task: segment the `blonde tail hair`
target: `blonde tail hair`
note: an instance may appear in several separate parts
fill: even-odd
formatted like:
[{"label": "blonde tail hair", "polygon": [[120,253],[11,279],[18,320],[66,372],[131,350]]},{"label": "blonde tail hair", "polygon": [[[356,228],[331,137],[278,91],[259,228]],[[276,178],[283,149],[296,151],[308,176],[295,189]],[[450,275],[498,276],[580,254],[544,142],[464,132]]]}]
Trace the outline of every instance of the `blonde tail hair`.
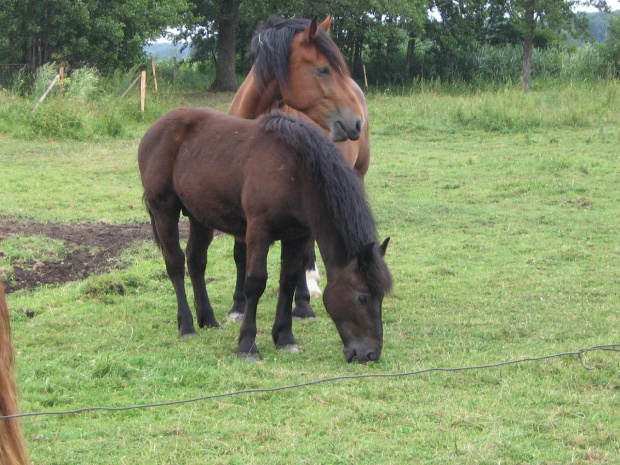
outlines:
[{"label": "blonde tail hair", "polygon": [[[0,282],[0,415],[13,415],[18,413],[17,402],[17,388],[15,382],[13,370],[14,362],[14,352],[10,337],[10,320],[3,286]],[[26,465],[30,464],[26,447],[17,418],[0,420],[0,465]]]}]

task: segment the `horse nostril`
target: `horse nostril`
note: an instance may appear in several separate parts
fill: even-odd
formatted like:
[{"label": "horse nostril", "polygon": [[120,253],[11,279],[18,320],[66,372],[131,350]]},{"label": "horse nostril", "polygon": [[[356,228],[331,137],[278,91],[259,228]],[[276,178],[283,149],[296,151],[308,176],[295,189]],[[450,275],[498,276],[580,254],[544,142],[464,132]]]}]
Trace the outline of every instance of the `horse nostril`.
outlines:
[{"label": "horse nostril", "polygon": [[360,118],[356,123],[355,126],[356,131],[359,133],[360,133],[362,128],[363,122]]}]

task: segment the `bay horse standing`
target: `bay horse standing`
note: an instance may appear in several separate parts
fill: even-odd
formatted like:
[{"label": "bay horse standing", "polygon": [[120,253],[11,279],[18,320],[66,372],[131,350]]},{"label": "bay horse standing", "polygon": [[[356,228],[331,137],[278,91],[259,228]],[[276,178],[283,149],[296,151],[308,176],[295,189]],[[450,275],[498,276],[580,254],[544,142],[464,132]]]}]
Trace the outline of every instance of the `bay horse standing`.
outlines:
[{"label": "bay horse standing", "polygon": [[[17,397],[17,389],[14,376],[14,351],[10,336],[10,320],[3,286],[0,282],[0,416],[7,416],[18,414]],[[29,465],[30,461],[17,418],[0,419],[0,464],[5,465]]]},{"label": "bay horse standing", "polygon": [[383,298],[391,286],[391,276],[383,258],[388,241],[378,245],[375,223],[361,184],[336,147],[318,129],[289,115],[271,114],[256,120],[241,119],[206,109],[180,108],[165,114],[146,132],[139,146],[138,159],[146,205],[150,214],[155,237],[162,249],[167,271],[175,291],[178,305],[177,320],[181,336],[196,333],[184,288],[185,258],[179,244],[178,220],[181,212],[189,218],[190,232],[186,250],[188,270],[192,283],[199,326],[218,326],[207,292],[204,278],[207,260],[207,250],[216,228],[247,244],[247,259],[244,280],[245,309],[236,353],[240,359],[254,360],[259,356],[255,340],[257,304],[266,287],[267,275],[266,259],[270,245],[277,240],[281,241],[280,288],[272,336],[277,348],[295,351],[299,348],[292,332],[292,306],[294,289],[303,271],[304,251],[315,238],[326,267],[327,283],[323,297],[326,310],[335,323],[343,343],[346,360],[371,361],[380,358],[383,341],[381,310]]},{"label": "bay horse standing", "polygon": [[[329,36],[331,14],[321,24],[316,20],[271,18],[261,25],[254,35],[251,47],[255,60],[250,72],[236,93],[228,113],[241,118],[254,119],[278,106],[282,110],[315,124],[329,135],[336,144],[347,163],[354,168],[357,175],[362,182],[368,169],[370,157],[368,114],[364,94],[357,84],[350,76],[343,56],[336,44]],[[241,321],[244,307],[243,294],[243,281],[246,251],[243,243],[235,242],[234,255],[237,268],[237,282],[232,305],[228,318],[233,321]],[[332,115],[335,109],[352,99],[358,104],[361,111],[361,126],[356,125],[353,131],[341,130]],[[296,317],[306,318],[315,316],[310,305],[310,297],[305,273],[298,284],[295,296],[296,305],[293,312]],[[308,252],[307,269],[313,269],[315,264],[314,251],[312,246]]]}]

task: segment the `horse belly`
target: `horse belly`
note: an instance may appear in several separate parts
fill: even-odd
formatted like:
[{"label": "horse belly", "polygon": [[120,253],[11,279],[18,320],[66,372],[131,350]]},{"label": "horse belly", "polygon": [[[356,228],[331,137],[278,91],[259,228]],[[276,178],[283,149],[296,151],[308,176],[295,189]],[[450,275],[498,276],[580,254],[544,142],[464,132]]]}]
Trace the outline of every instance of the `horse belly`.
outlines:
[{"label": "horse belly", "polygon": [[183,206],[183,213],[192,217],[204,225],[235,236],[241,236],[245,235],[246,223],[244,213],[242,208],[240,182],[236,177],[222,169],[207,162],[198,169],[190,170],[179,170],[175,172],[174,183],[174,189]]}]

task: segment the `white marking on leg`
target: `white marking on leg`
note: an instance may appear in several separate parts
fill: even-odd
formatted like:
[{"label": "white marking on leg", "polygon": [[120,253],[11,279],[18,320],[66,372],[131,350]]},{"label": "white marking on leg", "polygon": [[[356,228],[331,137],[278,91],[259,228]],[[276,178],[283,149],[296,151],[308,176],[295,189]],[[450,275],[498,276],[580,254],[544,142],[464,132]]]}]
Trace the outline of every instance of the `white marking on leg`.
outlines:
[{"label": "white marking on leg", "polygon": [[319,297],[323,294],[319,286],[320,276],[318,268],[317,269],[316,264],[313,270],[306,271],[306,276],[307,286],[311,296],[314,297]]}]

